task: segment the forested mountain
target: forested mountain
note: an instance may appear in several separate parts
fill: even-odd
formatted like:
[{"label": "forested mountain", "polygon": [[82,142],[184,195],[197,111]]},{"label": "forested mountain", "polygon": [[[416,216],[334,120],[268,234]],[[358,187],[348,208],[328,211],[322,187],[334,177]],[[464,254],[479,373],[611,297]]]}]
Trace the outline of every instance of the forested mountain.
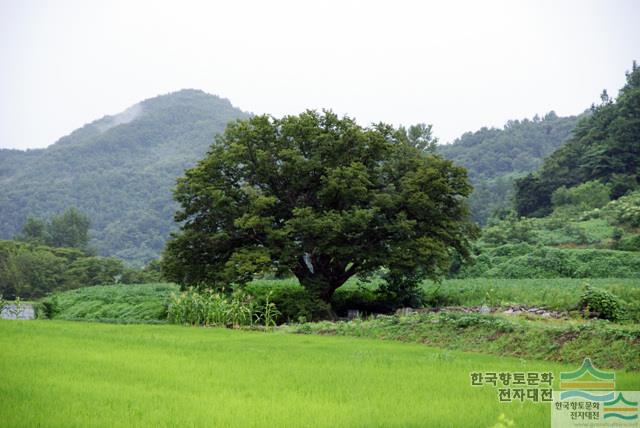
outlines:
[{"label": "forested mountain", "polygon": [[468,169],[469,176],[474,186],[474,191],[470,199],[470,203],[474,219],[483,225],[494,209],[505,206],[513,193],[515,179],[538,169],[541,165],[544,158],[558,148],[567,140],[578,121],[578,116],[559,117],[552,111],[541,118],[537,116],[532,119],[516,120],[507,122],[503,129],[491,128],[483,128],[476,132],[467,132],[451,144],[438,146],[437,151],[445,157],[452,160]]},{"label": "forested mountain", "polygon": [[618,98],[614,102],[605,91],[601,96],[602,104],[592,107],[592,114],[580,121],[575,130],[571,139],[563,146],[546,159],[540,170],[518,181],[516,197],[516,206],[519,216],[539,216],[548,214],[553,207],[552,194],[561,187],[570,188],[594,180],[605,183],[609,186],[612,198],[617,198],[639,187],[640,165],[640,69],[634,61],[632,71],[627,74],[626,84],[620,91]]},{"label": "forested mountain", "polygon": [[106,116],[77,130],[45,149],[23,151],[17,150],[0,150],[0,238],[10,239],[20,231],[28,216],[48,218],[71,207],[76,207],[91,218],[90,243],[100,254],[116,256],[135,264],[142,264],[158,256],[170,231],[174,226],[173,216],[176,206],[172,199],[172,191],[176,178],[202,158],[213,141],[216,133],[222,132],[229,121],[250,116],[231,105],[230,101],[196,90],[184,90],[142,101],[116,116]]},{"label": "forested mountain", "polygon": [[[135,265],[141,265],[157,257],[174,225],[173,216],[176,206],[172,199],[172,191],[177,177],[203,157],[217,133],[222,132],[229,121],[250,116],[231,105],[229,101],[197,90],[185,90],[142,101],[116,116],[106,116],[71,133],[46,149],[28,150],[0,150],[0,239],[10,239],[18,234],[29,216],[46,219],[63,212],[70,207],[76,207],[91,218],[90,245],[101,255],[117,256]],[[569,137],[579,117],[559,117],[551,111],[542,118],[509,121],[502,129],[488,128],[466,133],[451,144],[437,146],[437,152],[467,168],[475,189],[470,201],[475,220],[483,224],[494,209],[505,206],[513,193],[514,181],[539,168],[544,158],[563,144]]]}]

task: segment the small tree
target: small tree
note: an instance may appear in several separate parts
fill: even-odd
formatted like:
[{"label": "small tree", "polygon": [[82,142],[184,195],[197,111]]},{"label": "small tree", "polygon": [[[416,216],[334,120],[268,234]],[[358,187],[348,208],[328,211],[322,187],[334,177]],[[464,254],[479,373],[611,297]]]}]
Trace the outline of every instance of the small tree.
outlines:
[{"label": "small tree", "polygon": [[276,119],[266,115],[232,123],[212,146],[206,157],[179,179],[175,196],[182,207],[175,219],[182,223],[181,231],[173,235],[167,245],[163,260],[163,271],[167,278],[187,286],[226,286],[250,281],[256,273],[268,270],[292,272],[304,287],[328,303],[335,290],[356,274],[367,275],[385,267],[387,283],[404,289],[426,278],[438,279],[448,270],[451,253],[455,250],[464,256],[468,256],[468,239],[476,235],[476,228],[469,222],[465,199],[471,191],[465,170],[435,155],[424,155],[408,141],[405,134],[384,123],[363,129],[348,117],[340,118],[331,112],[308,111],[299,115]]},{"label": "small tree", "polygon": [[70,208],[60,215],[53,217],[48,227],[49,244],[55,247],[68,247],[86,249],[88,244],[88,233],[90,222],[89,218],[75,208]]},{"label": "small tree", "polygon": [[48,240],[47,224],[40,219],[32,217],[28,217],[24,225],[20,234],[16,237],[18,240],[40,244],[45,244]]}]

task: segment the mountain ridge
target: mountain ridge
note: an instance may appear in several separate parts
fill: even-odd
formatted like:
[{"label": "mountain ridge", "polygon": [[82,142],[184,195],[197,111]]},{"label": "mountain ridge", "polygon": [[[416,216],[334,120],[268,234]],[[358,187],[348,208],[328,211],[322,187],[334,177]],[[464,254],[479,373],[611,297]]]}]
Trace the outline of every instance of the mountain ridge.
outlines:
[{"label": "mountain ridge", "polygon": [[[69,206],[74,206],[89,215],[92,220],[92,244],[100,254],[118,256],[131,263],[142,264],[156,257],[173,227],[173,212],[175,208],[171,193],[176,177],[202,157],[213,142],[215,134],[222,132],[229,121],[247,117],[251,115],[233,106],[229,100],[194,89],[185,89],[144,100],[115,115],[108,115],[89,123],[61,138],[47,148],[23,151],[7,149],[0,150],[0,232],[1,238],[10,238],[17,233],[28,216],[47,217],[61,212]],[[131,234],[135,239],[125,238]]]},{"label": "mountain ridge", "polygon": [[[229,100],[197,89],[184,89],[143,100],[114,115],[106,115],[75,130],[46,148],[25,150],[0,149],[0,239],[9,239],[17,234],[28,216],[47,218],[74,206],[91,217],[91,244],[99,254],[119,257],[133,265],[142,265],[157,257],[174,226],[173,216],[177,206],[171,197],[176,178],[202,158],[214,140],[215,134],[222,132],[229,121],[250,117],[251,113],[245,112],[233,106]],[[475,132],[467,132],[450,144],[437,146],[437,152],[469,169],[469,177],[477,188],[470,200],[475,219],[483,224],[492,209],[508,204],[514,179],[533,170],[542,162],[542,158],[563,143],[575,125],[577,116],[562,118],[551,112],[543,118],[509,121],[503,129],[483,128]]]}]

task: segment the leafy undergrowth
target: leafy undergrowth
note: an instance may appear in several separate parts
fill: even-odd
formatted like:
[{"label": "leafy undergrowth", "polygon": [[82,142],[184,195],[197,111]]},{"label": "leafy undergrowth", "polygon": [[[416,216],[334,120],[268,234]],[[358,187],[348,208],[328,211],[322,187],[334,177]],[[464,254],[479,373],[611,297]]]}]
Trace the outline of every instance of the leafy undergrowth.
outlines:
[{"label": "leafy undergrowth", "polygon": [[179,290],[175,284],[158,283],[156,284],[121,285],[98,286],[86,287],[59,293],[42,300],[38,306],[39,316],[45,318],[69,320],[80,320],[119,323],[155,323],[166,322],[167,316],[167,307],[170,294]]},{"label": "leafy undergrowth", "polygon": [[379,316],[364,320],[310,323],[289,327],[295,333],[365,337],[422,343],[443,348],[484,353],[503,356],[512,356],[529,359],[538,359],[570,363],[578,363],[589,356],[597,366],[640,371],[640,326],[612,324],[605,321],[578,322],[551,320],[531,320],[524,318],[464,313],[441,312],[437,313],[416,313],[405,316]]}]

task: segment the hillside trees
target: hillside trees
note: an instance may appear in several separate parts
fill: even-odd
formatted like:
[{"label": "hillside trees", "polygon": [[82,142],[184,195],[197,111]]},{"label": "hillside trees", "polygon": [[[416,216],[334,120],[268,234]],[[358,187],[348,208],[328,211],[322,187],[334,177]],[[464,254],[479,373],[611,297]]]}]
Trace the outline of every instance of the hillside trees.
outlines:
[{"label": "hillside trees", "polygon": [[537,169],[543,164],[543,159],[563,144],[570,136],[578,120],[577,116],[559,117],[552,111],[540,118],[536,116],[532,119],[514,120],[508,121],[503,129],[483,128],[476,132],[467,132],[451,144],[437,146],[437,153],[467,168],[474,190],[469,199],[473,219],[480,224],[485,224],[494,211],[510,206],[514,191],[514,181]]},{"label": "hillside trees", "polygon": [[523,178],[517,182],[515,200],[518,214],[525,216],[538,216],[548,214],[552,207],[552,193],[562,186],[570,188],[589,181],[598,180],[611,186],[611,197],[615,199],[638,187],[639,183],[640,164],[640,69],[634,61],[632,71],[627,73],[625,86],[621,89],[617,100],[613,101],[603,92],[601,105],[592,107],[592,114],[582,119],[577,126],[571,139],[563,146],[546,159],[540,170]]},{"label": "hillside trees", "polygon": [[72,206],[61,214],[53,216],[49,222],[38,218],[28,217],[21,232],[16,238],[23,241],[33,243],[42,244],[54,247],[58,247],[77,248],[86,251],[89,240],[89,231],[90,221],[87,215],[80,212]]},{"label": "hillside trees", "polygon": [[91,217],[89,246],[100,255],[116,256],[131,265],[142,266],[158,257],[171,230],[176,229],[172,217],[177,207],[173,200],[171,191],[177,177],[203,157],[215,134],[223,131],[228,121],[250,116],[231,105],[228,100],[196,90],[183,90],[141,101],[122,113],[96,120],[72,132],[47,148],[22,151],[0,149],[0,239],[10,239],[20,233],[27,216],[49,218],[72,206]]},{"label": "hillside trees", "polygon": [[114,258],[94,256],[89,255],[77,248],[61,248],[52,247],[33,242],[27,242],[0,240],[0,295],[10,299],[17,297],[26,298],[38,298],[55,291],[65,290],[94,285],[121,283],[133,283],[156,282],[160,280],[160,275],[156,268],[151,264],[145,269],[126,268],[121,260]]},{"label": "hillside trees", "polygon": [[456,250],[464,256],[468,254],[468,238],[475,236],[475,227],[467,221],[468,211],[465,200],[471,191],[464,169],[435,155],[425,156],[392,127],[382,124],[363,129],[348,117],[340,118],[331,112],[308,112],[280,119],[262,116],[232,123],[212,146],[207,156],[178,180],[175,196],[181,207],[175,217],[183,226],[168,242],[163,259],[163,271],[168,278],[185,286],[221,287],[249,282],[256,273],[272,270],[293,273],[304,287],[319,299],[329,302],[335,290],[354,274],[366,275],[385,267],[387,286],[396,291],[409,289],[424,277],[439,278],[448,268],[451,251]]}]

